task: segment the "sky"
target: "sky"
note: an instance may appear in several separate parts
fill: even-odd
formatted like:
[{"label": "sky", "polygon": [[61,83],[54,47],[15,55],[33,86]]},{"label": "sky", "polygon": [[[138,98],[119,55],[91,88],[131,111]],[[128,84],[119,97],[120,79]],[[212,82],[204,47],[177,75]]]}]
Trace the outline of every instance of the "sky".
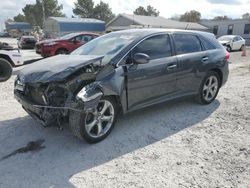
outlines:
[{"label": "sky", "polygon": [[[191,10],[196,10],[200,12],[203,18],[214,18],[215,16],[226,15],[232,18],[240,18],[241,15],[247,12],[250,12],[250,0],[101,0],[104,2],[109,3],[110,6],[114,14],[125,13],[132,14],[135,9],[139,6],[145,6],[150,5],[160,11],[160,16],[164,17],[169,18],[175,15],[179,15]],[[0,7],[0,31],[4,26],[4,21],[8,18],[12,18],[19,13],[22,13],[22,8],[27,4],[32,4],[36,2],[36,0],[1,0]],[[59,4],[63,4],[63,12],[70,18],[73,14],[72,9],[76,0],[58,0]],[[95,4],[99,3],[100,0],[94,0]]]}]

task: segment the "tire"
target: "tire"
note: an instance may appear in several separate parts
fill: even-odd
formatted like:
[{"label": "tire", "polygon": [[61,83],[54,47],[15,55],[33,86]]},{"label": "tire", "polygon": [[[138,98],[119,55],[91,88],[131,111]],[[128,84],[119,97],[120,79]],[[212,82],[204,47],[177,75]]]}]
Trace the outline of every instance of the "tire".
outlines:
[{"label": "tire", "polygon": [[226,50],[229,52],[233,51],[231,50],[233,49],[229,46],[227,46]]},{"label": "tire", "polygon": [[[110,133],[114,127],[117,117],[117,105],[113,97],[104,97],[100,100],[95,113],[98,115],[94,115],[94,113],[85,113],[74,111],[70,111],[69,118],[69,127],[73,135],[74,135],[79,138],[84,140],[89,143],[96,143],[101,141],[107,137]],[[102,114],[102,108],[104,103],[106,103],[112,107],[108,107],[106,111]],[[110,120],[103,120],[105,116],[106,117],[111,117]],[[99,124],[101,121],[101,131],[99,131],[100,124]],[[92,128],[87,129],[87,125]],[[112,110],[108,108],[113,108],[113,110]]]},{"label": "tire", "polygon": [[212,103],[215,99],[216,98],[220,88],[220,85],[221,81],[219,76],[218,73],[214,72],[215,71],[210,71],[205,77],[202,82],[199,89],[199,93],[197,97],[197,101],[201,104],[207,105],[208,104]]},{"label": "tire", "polygon": [[11,65],[7,60],[0,58],[0,82],[2,82],[6,81],[11,77],[12,73],[12,67]]},{"label": "tire", "polygon": [[245,46],[243,44],[240,49],[239,50],[239,51],[243,51]]},{"label": "tire", "polygon": [[68,54],[68,50],[64,49],[59,49],[56,51],[56,55],[63,54]]}]

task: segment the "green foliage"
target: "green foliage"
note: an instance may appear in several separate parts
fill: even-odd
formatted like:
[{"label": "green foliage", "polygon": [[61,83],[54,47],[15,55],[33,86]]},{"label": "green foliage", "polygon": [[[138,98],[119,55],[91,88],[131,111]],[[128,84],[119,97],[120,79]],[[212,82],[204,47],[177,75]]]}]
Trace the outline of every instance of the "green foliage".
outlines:
[{"label": "green foliage", "polygon": [[73,9],[73,13],[76,15],[86,18],[90,18],[93,17],[94,13],[94,4],[93,0],[76,0],[78,1],[74,3],[75,8]]},{"label": "green foliage", "polygon": [[160,12],[156,9],[153,7],[149,5],[146,7],[146,10],[144,7],[140,6],[134,11],[134,14],[137,15],[154,16],[159,16]]},{"label": "green foliage", "polygon": [[232,19],[225,15],[223,16],[217,16],[212,19],[214,20],[228,20]]},{"label": "green foliage", "polygon": [[114,15],[112,12],[111,8],[110,8],[108,3],[104,3],[103,1],[100,1],[100,3],[96,5],[94,4],[93,0],[76,0],[78,1],[74,3],[75,7],[73,10],[73,12],[74,14],[84,18],[94,18],[102,20],[106,22],[110,21],[114,16]]},{"label": "green foliage", "polygon": [[242,19],[250,19],[250,13],[246,13],[242,15]]},{"label": "green foliage", "polygon": [[16,22],[26,22],[26,19],[24,15],[20,14],[19,14],[12,19]]},{"label": "green foliage", "polygon": [[180,21],[191,22],[199,22],[201,18],[201,13],[195,10],[190,10],[192,11],[187,12],[180,16]]},{"label": "green foliage", "polygon": [[22,10],[24,14],[25,15],[22,15],[20,14],[15,17],[14,18],[15,21],[15,18],[20,20],[21,19],[22,19],[34,26],[38,26],[42,27],[43,25],[43,16],[42,1],[44,4],[44,9],[45,19],[51,16],[59,17],[66,16],[61,12],[63,8],[63,5],[58,5],[58,0],[37,0],[35,4],[27,4]]}]

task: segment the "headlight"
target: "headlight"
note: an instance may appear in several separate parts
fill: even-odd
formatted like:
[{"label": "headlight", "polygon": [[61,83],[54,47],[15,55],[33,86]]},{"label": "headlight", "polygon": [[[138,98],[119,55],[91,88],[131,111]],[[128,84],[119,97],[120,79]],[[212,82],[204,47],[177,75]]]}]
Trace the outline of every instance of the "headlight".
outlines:
[{"label": "headlight", "polygon": [[42,45],[47,46],[52,46],[57,44],[57,42],[48,42],[50,43],[45,43]]},{"label": "headlight", "polygon": [[103,95],[102,91],[98,88],[96,87],[87,86],[83,87],[81,91],[77,94],[76,98],[82,100],[83,102],[87,102],[93,100],[102,96]]}]

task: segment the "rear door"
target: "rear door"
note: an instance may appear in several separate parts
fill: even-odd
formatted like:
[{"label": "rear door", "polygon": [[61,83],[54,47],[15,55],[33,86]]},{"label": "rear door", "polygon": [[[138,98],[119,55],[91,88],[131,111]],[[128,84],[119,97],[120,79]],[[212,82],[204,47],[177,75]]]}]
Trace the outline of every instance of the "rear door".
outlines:
[{"label": "rear door", "polygon": [[177,66],[177,61],[176,57],[172,56],[171,44],[169,35],[165,34],[160,34],[155,36],[150,37],[143,41],[134,48],[131,53],[131,57],[137,53],[142,53],[147,54],[150,58],[150,62],[146,64],[141,64],[137,65],[133,63],[127,66],[127,80],[128,102],[128,107],[129,109],[138,107],[149,104],[162,98],[165,98],[172,94],[176,91],[176,79],[175,75]]},{"label": "rear door", "polygon": [[176,56],[178,60],[177,77],[177,89],[178,93],[185,94],[196,92],[199,87],[201,81],[201,77],[202,75],[200,74],[201,70],[200,69],[202,65],[209,61],[208,52],[203,50],[202,47],[200,39],[196,35],[187,33],[182,33],[178,34],[173,34],[174,43],[175,48]]}]

